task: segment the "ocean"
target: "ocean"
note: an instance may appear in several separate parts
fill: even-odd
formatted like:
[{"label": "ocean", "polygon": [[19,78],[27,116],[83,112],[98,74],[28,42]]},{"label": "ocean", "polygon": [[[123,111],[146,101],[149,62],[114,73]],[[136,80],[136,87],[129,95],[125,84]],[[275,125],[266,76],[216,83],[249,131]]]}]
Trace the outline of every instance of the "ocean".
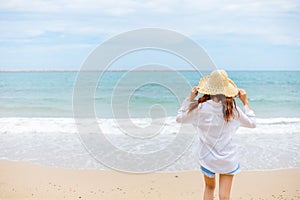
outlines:
[{"label": "ocean", "polygon": [[[106,165],[99,162],[87,152],[79,137],[73,116],[73,100],[74,85],[77,79],[77,72],[0,72],[0,159],[24,161],[58,167],[89,169],[107,169]],[[180,90],[184,83],[171,73],[160,71],[147,71],[131,72],[131,76],[126,82],[122,82],[126,74],[126,71],[110,71],[104,73],[95,87],[93,102],[97,119],[99,124],[109,141],[123,151],[128,151],[136,153],[144,153],[153,152],[168,146],[176,136],[176,131],[180,125],[176,123],[175,117],[184,95],[188,96],[190,91]],[[300,168],[300,71],[228,71],[229,77],[241,88],[247,91],[250,104],[257,117],[257,128],[253,129],[240,128],[234,139],[239,149],[241,160],[241,166],[243,170],[265,170],[287,168]],[[163,129],[156,139],[144,139],[140,140],[127,138],[118,127],[118,122],[129,117],[138,126],[148,126],[153,115],[165,120]],[[198,166],[192,155],[194,144],[191,144],[180,158],[160,170],[165,171],[178,171],[197,170]],[[188,86],[197,85],[202,75],[194,71],[179,71]],[[151,82],[151,76],[156,78],[152,80],[161,80],[167,85],[161,85],[155,81]],[[112,159],[116,159],[113,153],[102,156]],[[153,108],[158,108],[159,113],[152,114]],[[238,106],[242,105],[237,98]],[[179,90],[180,94],[175,93]]]}]

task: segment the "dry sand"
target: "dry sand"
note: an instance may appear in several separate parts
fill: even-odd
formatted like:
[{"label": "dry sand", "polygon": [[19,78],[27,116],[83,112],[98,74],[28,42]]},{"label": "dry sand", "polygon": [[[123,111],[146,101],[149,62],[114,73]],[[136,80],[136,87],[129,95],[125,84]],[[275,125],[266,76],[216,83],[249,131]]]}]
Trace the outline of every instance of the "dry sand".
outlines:
[{"label": "dry sand", "polygon": [[[74,200],[78,199],[82,200],[86,199],[109,200],[140,200],[144,199],[159,200],[159,199],[166,200],[198,200],[202,199],[203,187],[203,178],[200,171],[144,174],[129,174],[112,171],[96,170],[80,170],[55,168],[47,167],[29,163],[0,160],[0,200],[21,199],[52,200],[67,199]],[[232,190],[232,199],[300,199],[300,169],[287,169],[283,170],[256,172],[242,172],[235,176],[234,183]]]}]

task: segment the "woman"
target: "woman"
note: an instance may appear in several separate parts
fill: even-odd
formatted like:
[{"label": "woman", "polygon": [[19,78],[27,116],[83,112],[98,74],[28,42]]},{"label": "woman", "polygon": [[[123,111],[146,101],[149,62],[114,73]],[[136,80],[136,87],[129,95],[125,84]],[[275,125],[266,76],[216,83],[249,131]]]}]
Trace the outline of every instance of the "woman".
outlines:
[{"label": "woman", "polygon": [[[201,170],[204,175],[205,184],[204,199],[214,199],[215,179],[215,173],[219,173],[219,199],[229,199],[233,177],[240,169],[239,160],[235,146],[232,141],[232,137],[240,126],[254,128],[256,125],[254,112],[251,110],[245,90],[237,88],[233,81],[228,78],[227,73],[223,70],[215,70],[209,76],[203,77],[200,81],[198,86],[193,88],[189,97],[183,103],[181,108],[179,109],[176,121],[180,123],[192,123],[196,129],[197,135],[198,148],[196,154]],[[234,97],[238,96],[244,105],[244,112],[237,106]],[[194,100],[198,93],[198,92],[204,95],[197,100]]]}]

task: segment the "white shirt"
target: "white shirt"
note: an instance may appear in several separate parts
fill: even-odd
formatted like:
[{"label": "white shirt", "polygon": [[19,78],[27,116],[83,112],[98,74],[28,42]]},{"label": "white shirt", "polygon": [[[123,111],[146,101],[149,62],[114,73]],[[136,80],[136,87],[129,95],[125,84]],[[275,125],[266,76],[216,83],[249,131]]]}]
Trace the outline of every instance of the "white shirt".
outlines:
[{"label": "white shirt", "polygon": [[195,127],[197,135],[197,145],[196,158],[200,165],[213,172],[223,174],[229,173],[235,170],[238,166],[239,160],[235,144],[233,144],[232,137],[240,126],[252,128],[256,126],[255,114],[248,106],[244,106],[244,112],[237,105],[237,112],[234,108],[234,118],[231,118],[228,124],[224,119],[222,109],[222,103],[209,100],[198,105],[199,106],[189,113],[188,112],[190,104],[194,103],[186,99],[182,104],[181,108],[179,109],[176,121],[180,123],[190,123]]}]

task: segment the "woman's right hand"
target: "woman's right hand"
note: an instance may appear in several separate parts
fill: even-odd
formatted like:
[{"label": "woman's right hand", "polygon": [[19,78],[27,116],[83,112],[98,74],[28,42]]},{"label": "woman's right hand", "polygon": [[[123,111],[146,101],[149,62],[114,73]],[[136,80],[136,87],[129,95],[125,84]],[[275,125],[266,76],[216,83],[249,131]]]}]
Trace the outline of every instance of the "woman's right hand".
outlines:
[{"label": "woman's right hand", "polygon": [[246,91],[243,89],[239,89],[238,96],[244,105],[248,105],[249,106],[247,95]]},{"label": "woman's right hand", "polygon": [[194,86],[190,93],[189,101],[194,101],[195,97],[199,94],[198,93],[196,85],[195,88]]}]

